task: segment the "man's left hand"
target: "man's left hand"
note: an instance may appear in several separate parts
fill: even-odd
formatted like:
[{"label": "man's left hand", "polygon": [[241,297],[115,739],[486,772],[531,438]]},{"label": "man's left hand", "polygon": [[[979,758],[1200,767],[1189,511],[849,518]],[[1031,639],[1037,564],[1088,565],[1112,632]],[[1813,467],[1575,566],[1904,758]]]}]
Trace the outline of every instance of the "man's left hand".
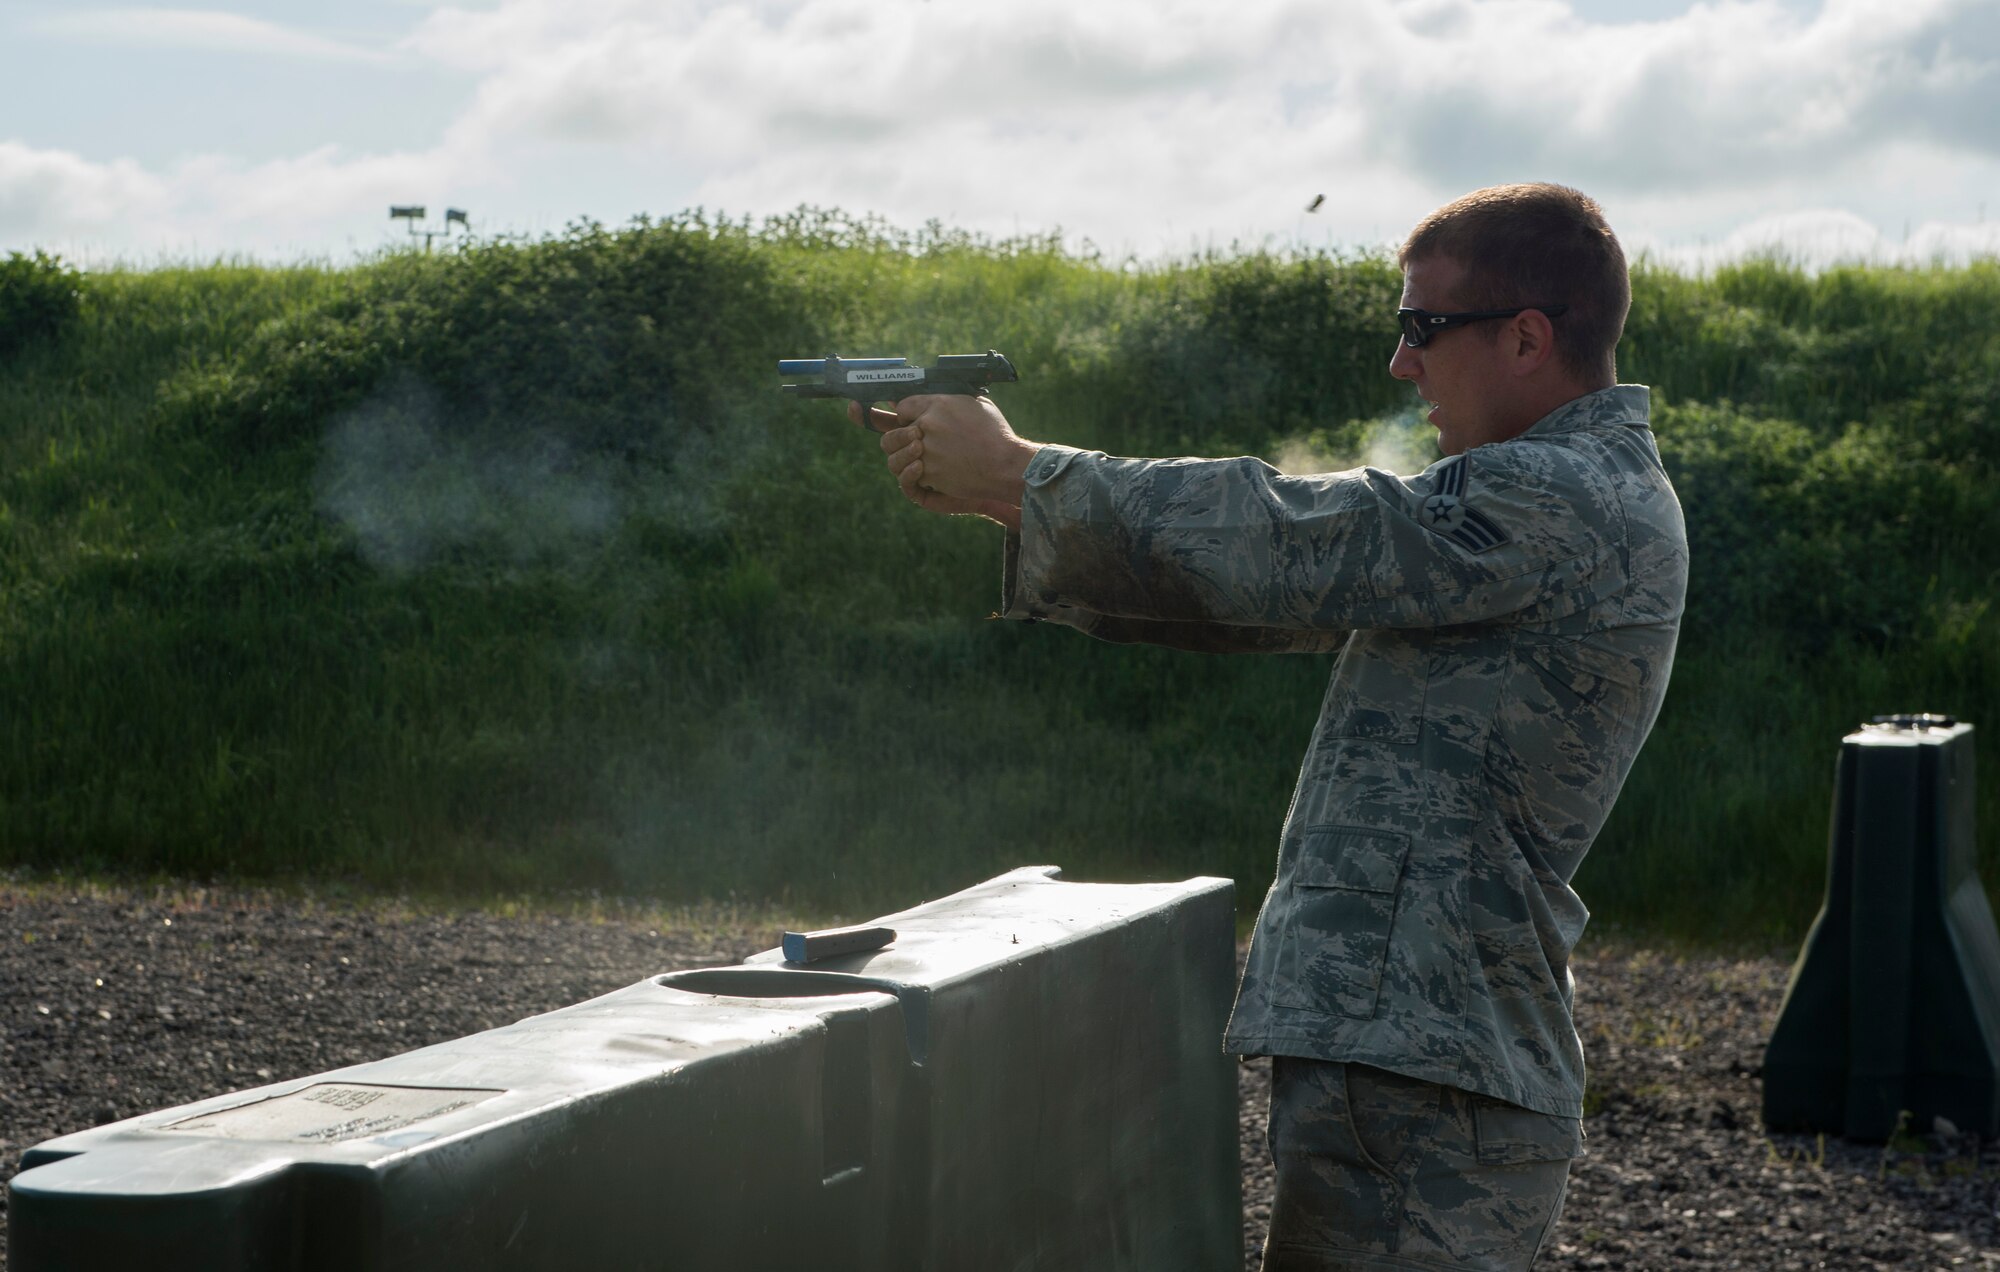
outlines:
[{"label": "man's left hand", "polygon": [[[1017,436],[991,398],[959,395],[919,395],[902,400],[893,414],[873,410],[864,422],[881,433],[881,444],[891,470],[907,497],[931,512],[981,514],[1018,530],[1020,504],[1025,491],[1025,470],[1040,447]],[[856,403],[850,414],[862,423],[861,408]]]}]

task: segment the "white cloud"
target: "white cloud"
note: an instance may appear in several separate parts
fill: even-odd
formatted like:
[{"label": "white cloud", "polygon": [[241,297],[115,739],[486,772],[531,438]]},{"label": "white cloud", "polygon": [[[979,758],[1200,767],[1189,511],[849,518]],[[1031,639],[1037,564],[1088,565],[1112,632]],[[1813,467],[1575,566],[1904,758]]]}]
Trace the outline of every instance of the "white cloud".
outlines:
[{"label": "white cloud", "polygon": [[[1786,253],[1815,266],[1853,258],[1929,260],[1938,245],[1945,245],[1948,260],[1978,255],[2000,204],[2000,160],[1966,153],[1934,143],[1896,141],[1816,173],[1773,174],[1768,180],[1748,187],[1697,187],[1616,194],[1603,199],[1609,219],[1620,229],[1629,253],[1696,267],[1771,247],[1777,233],[1800,240],[1783,248]],[[1873,245],[1857,255],[1856,224],[1866,224],[1874,235]]]},{"label": "white cloud", "polygon": [[418,29],[408,47],[485,77],[464,125],[470,133],[628,146],[676,155],[708,171],[703,198],[767,210],[806,198],[923,217],[952,210],[983,228],[1024,220],[1114,231],[1174,219],[1248,237],[1295,230],[1291,209],[1319,184],[1341,190],[1321,221],[1353,236],[1404,223],[1443,197],[1494,181],[1548,176],[1608,195],[1671,196],[1677,191],[1746,193],[1836,170],[1861,181],[1883,146],[1919,140],[1982,161],[2000,160],[2000,11],[1987,0],[1830,0],[1809,16],[1777,0],[1722,0],[1657,23],[1585,23],[1561,0],[1248,0],[1227,7],[1120,0],[1020,0],[1001,13],[961,6],[810,0],[794,5],[657,7],[629,0],[509,0],[490,12],[440,11]]},{"label": "white cloud", "polygon": [[96,164],[74,154],[33,149],[17,142],[0,140],[0,238],[39,242],[38,236],[65,225],[96,228],[110,227],[137,211],[160,209],[166,200],[168,183],[126,160]]},{"label": "white cloud", "polygon": [[1310,69],[1298,42],[1318,22],[1313,5],[1267,0],[1235,8],[1100,0],[1088,8],[1046,0],[1020,0],[1001,12],[960,6],[819,0],[760,13],[745,4],[664,11],[619,0],[513,0],[490,14],[448,10],[435,15],[407,42],[411,49],[487,76],[475,116],[494,127],[575,137],[595,123],[600,141],[649,140],[740,162],[746,143],[800,144],[920,136],[946,123],[967,122],[996,137],[1012,132],[1063,132],[1078,142],[1104,138],[1116,123],[1093,113],[1122,106],[1174,110],[1206,101],[1245,97],[1275,105],[1289,82],[1285,66]]},{"label": "white cloud", "polygon": [[1507,167],[1563,170],[1581,184],[1608,191],[1754,187],[1775,178],[1853,162],[1892,140],[1930,140],[1985,157],[2000,155],[2000,23],[1989,0],[1829,0],[1809,19],[1771,0],[1698,5],[1672,21],[1620,27],[1582,27],[1548,0],[1417,0],[1404,13],[1449,11],[1454,21],[1425,38],[1406,25],[1354,72],[1368,99],[1402,103],[1379,114],[1375,134],[1386,153],[1400,153],[1443,185],[1480,185]]},{"label": "white cloud", "polygon": [[379,62],[387,60],[388,54],[236,13],[214,10],[114,8],[78,11],[45,18],[36,24],[38,30],[88,41],[342,61]]},{"label": "white cloud", "polygon": [[1760,216],[1739,226],[1714,242],[1668,246],[1648,253],[1652,259],[1695,273],[1750,256],[1773,256],[1815,272],[1842,264],[1962,264],[1974,259],[2000,257],[2000,221],[1957,222],[1929,221],[1913,227],[1897,239],[1851,211],[1821,208]]},{"label": "white cloud", "polygon": [[130,256],[135,248],[147,255],[326,255],[346,225],[362,220],[379,227],[385,207],[456,169],[470,176],[479,171],[470,161],[429,153],[348,157],[333,146],[253,166],[218,156],[197,157],[163,173],[149,173],[127,159],[95,162],[65,151],[35,149],[13,141],[0,141],[0,246],[32,244],[55,249],[90,264]]},{"label": "white cloud", "polygon": [[[1878,251],[1901,222],[1976,225],[1975,207],[2000,180],[2000,3],[1972,0],[1702,0],[1674,18],[1614,25],[1585,21],[1566,0],[1118,0],[1016,0],[997,9],[905,0],[500,0],[490,8],[433,10],[394,53],[477,80],[459,118],[422,153],[365,157],[314,147],[294,159],[251,165],[220,158],[159,173],[40,151],[34,181],[0,168],[0,236],[45,224],[50,182],[224,234],[249,233],[264,219],[330,225],[329,207],[379,219],[374,203],[455,182],[484,182],[462,194],[520,224],[590,209],[546,206],[552,191],[591,190],[607,220],[696,203],[754,215],[810,202],[998,233],[1056,227],[1142,256],[1232,242],[1387,243],[1442,199],[1497,180],[1558,179],[1596,193],[1637,248],[1711,251],[1778,226],[1838,246],[1841,234],[1808,214],[1843,208],[1875,230]],[[156,31],[258,40],[300,53],[319,38],[224,14],[149,10]],[[1954,250],[1984,241],[1977,232],[1925,231]],[[1300,211],[1316,192],[1329,196],[1317,215]]]}]

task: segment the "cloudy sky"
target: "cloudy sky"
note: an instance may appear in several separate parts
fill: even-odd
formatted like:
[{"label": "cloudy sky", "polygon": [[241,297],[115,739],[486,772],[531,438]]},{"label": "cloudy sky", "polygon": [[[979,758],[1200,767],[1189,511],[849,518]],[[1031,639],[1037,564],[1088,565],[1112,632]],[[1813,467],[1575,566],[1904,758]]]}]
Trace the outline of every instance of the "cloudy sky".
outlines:
[{"label": "cloudy sky", "polygon": [[1052,231],[1146,259],[1235,244],[1358,246],[1390,242],[1436,203],[1476,186],[1526,178],[1565,181],[1597,195],[1630,248],[1693,263],[1777,242],[1807,259],[2000,252],[2000,0],[861,0],[340,0],[239,0],[230,7],[93,6],[89,0],[0,0],[0,252],[40,246],[95,264],[242,256],[344,260],[396,242],[390,203],[464,207],[481,233],[547,233],[586,216],[610,224],[699,205],[754,217],[806,203],[1001,234]]}]

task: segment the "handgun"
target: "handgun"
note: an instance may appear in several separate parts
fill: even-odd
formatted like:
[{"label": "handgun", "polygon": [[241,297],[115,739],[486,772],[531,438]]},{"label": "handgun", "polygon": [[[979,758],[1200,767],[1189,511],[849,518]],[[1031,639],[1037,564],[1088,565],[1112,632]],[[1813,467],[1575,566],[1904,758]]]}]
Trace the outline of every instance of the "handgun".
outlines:
[{"label": "handgun", "polygon": [[861,403],[864,409],[883,401],[897,402],[921,394],[987,395],[987,385],[1018,381],[1018,376],[1008,358],[991,348],[984,354],[940,355],[931,367],[912,366],[906,358],[840,358],[831,354],[823,359],[784,359],[777,364],[780,377],[816,377],[818,382],[782,384],[782,391],[805,398],[847,398]]}]

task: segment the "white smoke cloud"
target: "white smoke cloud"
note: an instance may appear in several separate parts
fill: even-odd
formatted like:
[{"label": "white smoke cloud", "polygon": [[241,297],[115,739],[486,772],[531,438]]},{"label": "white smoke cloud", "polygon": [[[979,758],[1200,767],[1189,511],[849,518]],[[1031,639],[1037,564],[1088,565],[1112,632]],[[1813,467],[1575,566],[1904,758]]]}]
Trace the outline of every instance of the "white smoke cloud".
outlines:
[{"label": "white smoke cloud", "polygon": [[315,486],[319,510],[350,530],[364,559],[393,574],[421,569],[445,554],[470,551],[512,566],[577,559],[602,543],[624,513],[624,500],[614,474],[600,458],[574,454],[555,430],[524,427],[510,431],[500,440],[453,436],[443,428],[436,393],[408,380],[396,383],[333,422],[324,440]]},{"label": "white smoke cloud", "polygon": [[1322,432],[1291,437],[1280,442],[1270,463],[1288,476],[1344,471],[1364,466],[1401,474],[1415,474],[1440,459],[1437,430],[1430,425],[1420,410],[1414,407],[1363,423],[1350,444],[1336,445]]}]

